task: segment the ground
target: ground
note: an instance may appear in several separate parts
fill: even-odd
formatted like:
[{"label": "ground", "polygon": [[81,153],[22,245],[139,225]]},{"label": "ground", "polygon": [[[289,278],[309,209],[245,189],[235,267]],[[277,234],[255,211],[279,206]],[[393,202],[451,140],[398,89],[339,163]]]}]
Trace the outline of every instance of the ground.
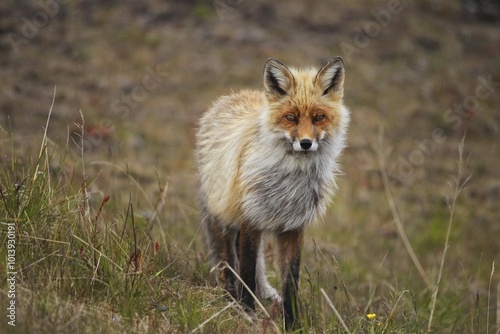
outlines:
[{"label": "ground", "polygon": [[[111,331],[147,332],[162,329],[175,332],[198,331],[253,330],[244,317],[233,308],[223,309],[228,303],[209,271],[198,231],[197,189],[193,157],[197,120],[216,97],[243,88],[262,89],[262,65],[270,56],[292,66],[319,66],[334,56],[343,56],[346,66],[345,101],[352,115],[347,148],[342,157],[343,174],[338,178],[339,190],[326,217],[306,232],[301,285],[310,332],[342,332],[342,325],[320,292],[323,288],[353,332],[371,332],[425,332],[430,321],[433,331],[473,333],[500,330],[499,275],[491,266],[500,262],[500,207],[500,111],[500,50],[499,7],[496,1],[444,1],[374,0],[359,2],[289,1],[285,3],[235,0],[197,1],[81,1],[46,0],[39,1],[6,1],[0,5],[0,160],[3,170],[0,188],[5,198],[0,213],[2,229],[14,220],[18,226],[18,330],[69,331],[78,324],[83,332],[93,332],[96,316]],[[123,288],[112,286],[101,272],[103,285],[90,291],[74,283],[75,273],[63,274],[66,262],[47,264],[53,255],[34,240],[41,237],[35,226],[38,213],[51,231],[70,221],[56,236],[73,252],[57,258],[84,256],[84,248],[114,251],[91,241],[103,237],[109,226],[122,226],[127,245],[122,274],[137,264],[136,244],[143,244],[141,250],[158,247],[150,259],[155,266],[137,289],[130,288],[129,278],[124,273]],[[82,211],[82,200],[57,209],[58,214],[9,211],[20,206],[7,198],[29,184],[44,196],[57,202],[87,194],[92,217]],[[268,266],[272,283],[279,286],[272,239],[268,239]],[[31,275],[52,277],[61,271],[61,279],[41,280],[48,291],[44,294]],[[130,226],[130,214],[145,228],[138,243],[134,226]],[[101,263],[92,262],[82,276],[98,276]],[[56,187],[53,195],[38,183],[37,172],[43,174],[47,187]],[[64,234],[67,230],[87,236],[84,243]],[[88,220],[102,225],[101,230],[79,226]],[[2,300],[8,303],[8,283],[2,284]],[[457,175],[459,186],[468,180],[455,201]],[[263,312],[261,328],[272,328]],[[123,291],[132,291],[140,296],[121,297]],[[9,328],[3,315],[0,328]],[[462,164],[457,164],[462,141]],[[373,320],[366,318],[367,313],[378,314]],[[270,313],[276,312],[272,305],[265,305]],[[35,254],[38,246],[48,253]],[[3,244],[7,244],[7,234],[2,233]],[[435,305],[432,297],[439,286]],[[47,138],[47,149],[39,149]],[[44,134],[50,108],[50,122]]]}]

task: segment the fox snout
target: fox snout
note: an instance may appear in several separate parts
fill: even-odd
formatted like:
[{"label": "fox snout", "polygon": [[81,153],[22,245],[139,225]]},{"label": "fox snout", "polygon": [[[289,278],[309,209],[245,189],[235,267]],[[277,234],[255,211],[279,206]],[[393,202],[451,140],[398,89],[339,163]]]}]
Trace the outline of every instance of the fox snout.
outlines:
[{"label": "fox snout", "polygon": [[319,145],[317,140],[314,139],[312,140],[308,138],[305,138],[301,139],[295,139],[293,142],[293,147],[294,151],[299,151],[297,152],[304,151],[308,151],[312,152],[317,150]]},{"label": "fox snout", "polygon": [[312,145],[312,141],[309,139],[302,139],[300,142],[300,147],[305,150],[308,150]]}]

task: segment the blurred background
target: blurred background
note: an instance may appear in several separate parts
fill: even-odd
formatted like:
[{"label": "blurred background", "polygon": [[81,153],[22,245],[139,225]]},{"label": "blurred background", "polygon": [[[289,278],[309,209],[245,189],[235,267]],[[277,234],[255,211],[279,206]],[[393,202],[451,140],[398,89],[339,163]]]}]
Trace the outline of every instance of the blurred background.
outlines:
[{"label": "blurred background", "polygon": [[[8,0],[0,2],[0,159],[8,161],[12,146],[25,161],[38,154],[49,110],[54,99],[48,134],[53,152],[70,151],[65,168],[81,168],[80,133],[84,132],[83,152],[87,175],[100,176],[92,185],[91,192],[109,194],[117,207],[126,207],[131,186],[123,171],[127,170],[142,187],[131,194],[143,215],[149,215],[150,205],[168,183],[159,235],[165,233],[178,248],[185,249],[193,239],[192,257],[205,258],[198,232],[195,167],[193,161],[194,135],[199,117],[216,97],[243,88],[261,89],[263,63],[271,56],[290,66],[320,66],[330,58],[342,55],[346,65],[345,102],[352,114],[347,149],[342,158],[343,174],[339,179],[339,191],[326,218],[307,232],[304,267],[317,269],[320,281],[331,292],[342,282],[361,305],[377,290],[378,296],[388,296],[396,287],[421,291],[427,286],[405,247],[389,204],[393,200],[409,241],[430,280],[435,282],[444,246],[456,178],[458,174],[459,144],[465,136],[461,180],[471,177],[457,200],[444,271],[447,295],[443,302],[443,313],[461,299],[471,303],[477,295],[486,296],[493,262],[500,263],[500,32],[500,2],[483,0],[445,1],[373,0],[360,2],[346,1],[295,1],[279,2],[239,0],[190,1],[138,1],[57,0],[23,1]],[[392,195],[388,197],[383,177],[384,164]],[[491,284],[495,290],[499,281],[498,269]],[[498,302],[493,295],[491,315]]]}]

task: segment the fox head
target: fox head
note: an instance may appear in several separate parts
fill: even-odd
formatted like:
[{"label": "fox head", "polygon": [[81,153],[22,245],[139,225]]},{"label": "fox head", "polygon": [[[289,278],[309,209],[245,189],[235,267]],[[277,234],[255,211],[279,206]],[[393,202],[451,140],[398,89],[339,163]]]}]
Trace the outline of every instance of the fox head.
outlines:
[{"label": "fox head", "polygon": [[[336,57],[327,62],[321,69],[301,69],[289,68],[275,59],[269,59],[266,63],[264,69],[264,86],[268,105],[266,117],[266,122],[273,133],[287,142],[295,152],[314,152],[321,148],[322,143],[332,140],[339,142],[339,146],[343,146],[344,135],[349,116],[347,109],[342,105],[344,77],[344,66],[342,58]],[[343,148],[338,146],[339,151]]]}]

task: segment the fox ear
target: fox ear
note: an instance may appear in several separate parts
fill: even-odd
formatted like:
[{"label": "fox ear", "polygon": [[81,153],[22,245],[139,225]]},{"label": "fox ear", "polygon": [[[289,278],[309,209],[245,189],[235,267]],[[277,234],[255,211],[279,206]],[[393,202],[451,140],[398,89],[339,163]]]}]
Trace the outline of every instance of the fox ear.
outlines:
[{"label": "fox ear", "polygon": [[265,64],[264,69],[264,85],[267,96],[276,96],[281,97],[287,95],[288,91],[292,85],[294,81],[294,77],[290,71],[285,65],[278,61],[274,59],[268,59]]},{"label": "fox ear", "polygon": [[337,98],[342,98],[343,94],[344,75],[345,73],[343,59],[340,57],[335,57],[329,61],[321,68],[316,76],[315,80],[320,86],[323,91],[323,95],[334,94],[333,96]]}]

